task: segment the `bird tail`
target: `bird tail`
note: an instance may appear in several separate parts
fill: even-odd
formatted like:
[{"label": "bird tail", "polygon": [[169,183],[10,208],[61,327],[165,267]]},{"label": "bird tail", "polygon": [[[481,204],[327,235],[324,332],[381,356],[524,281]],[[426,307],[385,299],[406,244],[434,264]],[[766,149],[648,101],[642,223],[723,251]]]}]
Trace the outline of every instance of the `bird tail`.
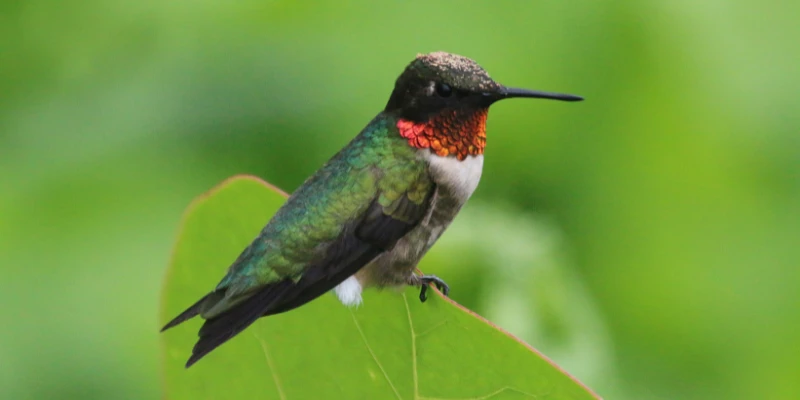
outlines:
[{"label": "bird tail", "polygon": [[163,332],[184,322],[198,315],[200,311],[200,307],[208,295],[206,295],[194,304],[185,310],[180,314],[165,325],[159,332]]},{"label": "bird tail", "polygon": [[[269,311],[274,305],[275,299],[291,287],[291,281],[284,281],[260,289],[247,298],[233,305],[228,309],[211,318],[207,319],[199,331],[199,339],[193,348],[192,353],[186,364],[186,368],[188,368],[210,352],[232,338],[245,329],[265,314],[273,314]],[[198,313],[197,305],[189,308],[184,314]],[[179,320],[182,316],[178,316],[175,320]]]},{"label": "bird tail", "polygon": [[195,303],[173,319],[169,322],[162,328],[160,332],[163,332],[184,322],[200,314],[206,307],[207,302],[213,298],[219,297],[219,294],[215,292],[211,292],[200,299]]}]

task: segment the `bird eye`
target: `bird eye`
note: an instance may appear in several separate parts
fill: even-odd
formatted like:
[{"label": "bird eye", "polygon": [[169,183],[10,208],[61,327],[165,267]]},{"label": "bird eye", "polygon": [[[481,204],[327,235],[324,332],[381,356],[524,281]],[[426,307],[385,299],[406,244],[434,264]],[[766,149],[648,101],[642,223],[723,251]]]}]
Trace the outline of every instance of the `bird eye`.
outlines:
[{"label": "bird eye", "polygon": [[452,89],[449,85],[442,83],[437,83],[435,88],[438,95],[442,97],[449,97],[452,93]]}]

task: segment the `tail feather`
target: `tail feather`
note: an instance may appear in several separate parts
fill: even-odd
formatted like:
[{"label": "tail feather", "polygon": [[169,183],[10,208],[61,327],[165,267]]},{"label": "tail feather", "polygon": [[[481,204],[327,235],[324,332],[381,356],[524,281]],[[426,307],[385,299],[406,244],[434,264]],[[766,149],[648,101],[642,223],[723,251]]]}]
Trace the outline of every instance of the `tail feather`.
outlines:
[{"label": "tail feather", "polygon": [[186,364],[186,368],[188,368],[210,352],[238,334],[252,324],[272,307],[274,302],[293,286],[291,280],[279,282],[265,287],[256,292],[250,297],[237,304],[228,310],[213,318],[206,320],[198,333],[199,339],[193,348],[192,353]]},{"label": "tail feather", "polygon": [[185,310],[180,314],[169,322],[162,328],[160,332],[163,332],[184,322],[196,316],[201,312],[201,308],[204,303],[211,294],[210,292],[208,295],[204,296],[194,304]]}]

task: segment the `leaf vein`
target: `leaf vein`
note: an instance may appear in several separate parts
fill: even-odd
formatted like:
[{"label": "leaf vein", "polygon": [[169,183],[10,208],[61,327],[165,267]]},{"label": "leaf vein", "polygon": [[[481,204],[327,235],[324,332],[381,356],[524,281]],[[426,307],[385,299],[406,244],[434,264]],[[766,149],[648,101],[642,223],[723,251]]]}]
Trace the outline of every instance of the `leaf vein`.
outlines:
[{"label": "leaf vein", "polygon": [[420,397],[419,400],[486,400],[498,395],[506,391],[516,392],[524,396],[536,399],[536,398],[540,397],[533,394],[526,392],[507,386],[506,386],[485,395],[477,397],[463,398],[449,398],[427,397]]},{"label": "leaf vein", "polygon": [[419,338],[430,333],[436,329],[439,328],[444,325],[448,322],[448,319],[444,319],[439,322],[433,325],[427,329],[422,332],[415,334],[416,337]]},{"label": "leaf vein", "polygon": [[386,380],[398,399],[402,400],[402,398],[398,391],[392,382],[390,378],[371,347],[356,317],[352,310],[349,310],[354,323],[366,347],[370,354],[382,373]]},{"label": "leaf vein", "polygon": [[418,381],[417,361],[416,338],[416,334],[414,330],[410,309],[408,302],[407,297],[405,293],[402,294],[407,314],[411,336],[411,342],[412,368],[413,377],[414,395],[414,400],[420,400]]},{"label": "leaf vein", "polygon": [[254,335],[261,345],[269,369],[270,369],[280,400],[286,400],[286,397],[283,391],[281,383],[277,373],[270,355],[268,351],[266,341],[258,335],[254,333]]}]

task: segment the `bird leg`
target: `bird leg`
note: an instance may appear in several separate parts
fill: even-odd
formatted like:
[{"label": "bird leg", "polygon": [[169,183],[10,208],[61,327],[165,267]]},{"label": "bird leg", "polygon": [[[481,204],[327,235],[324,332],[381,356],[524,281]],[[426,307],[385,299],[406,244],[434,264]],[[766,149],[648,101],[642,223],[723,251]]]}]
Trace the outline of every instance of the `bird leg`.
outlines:
[{"label": "bird leg", "polygon": [[421,302],[425,302],[427,299],[427,291],[430,284],[434,284],[445,296],[448,296],[450,290],[448,285],[440,278],[434,275],[424,275],[420,276],[413,273],[409,279],[408,284],[414,286],[420,286],[420,293],[419,298]]}]

